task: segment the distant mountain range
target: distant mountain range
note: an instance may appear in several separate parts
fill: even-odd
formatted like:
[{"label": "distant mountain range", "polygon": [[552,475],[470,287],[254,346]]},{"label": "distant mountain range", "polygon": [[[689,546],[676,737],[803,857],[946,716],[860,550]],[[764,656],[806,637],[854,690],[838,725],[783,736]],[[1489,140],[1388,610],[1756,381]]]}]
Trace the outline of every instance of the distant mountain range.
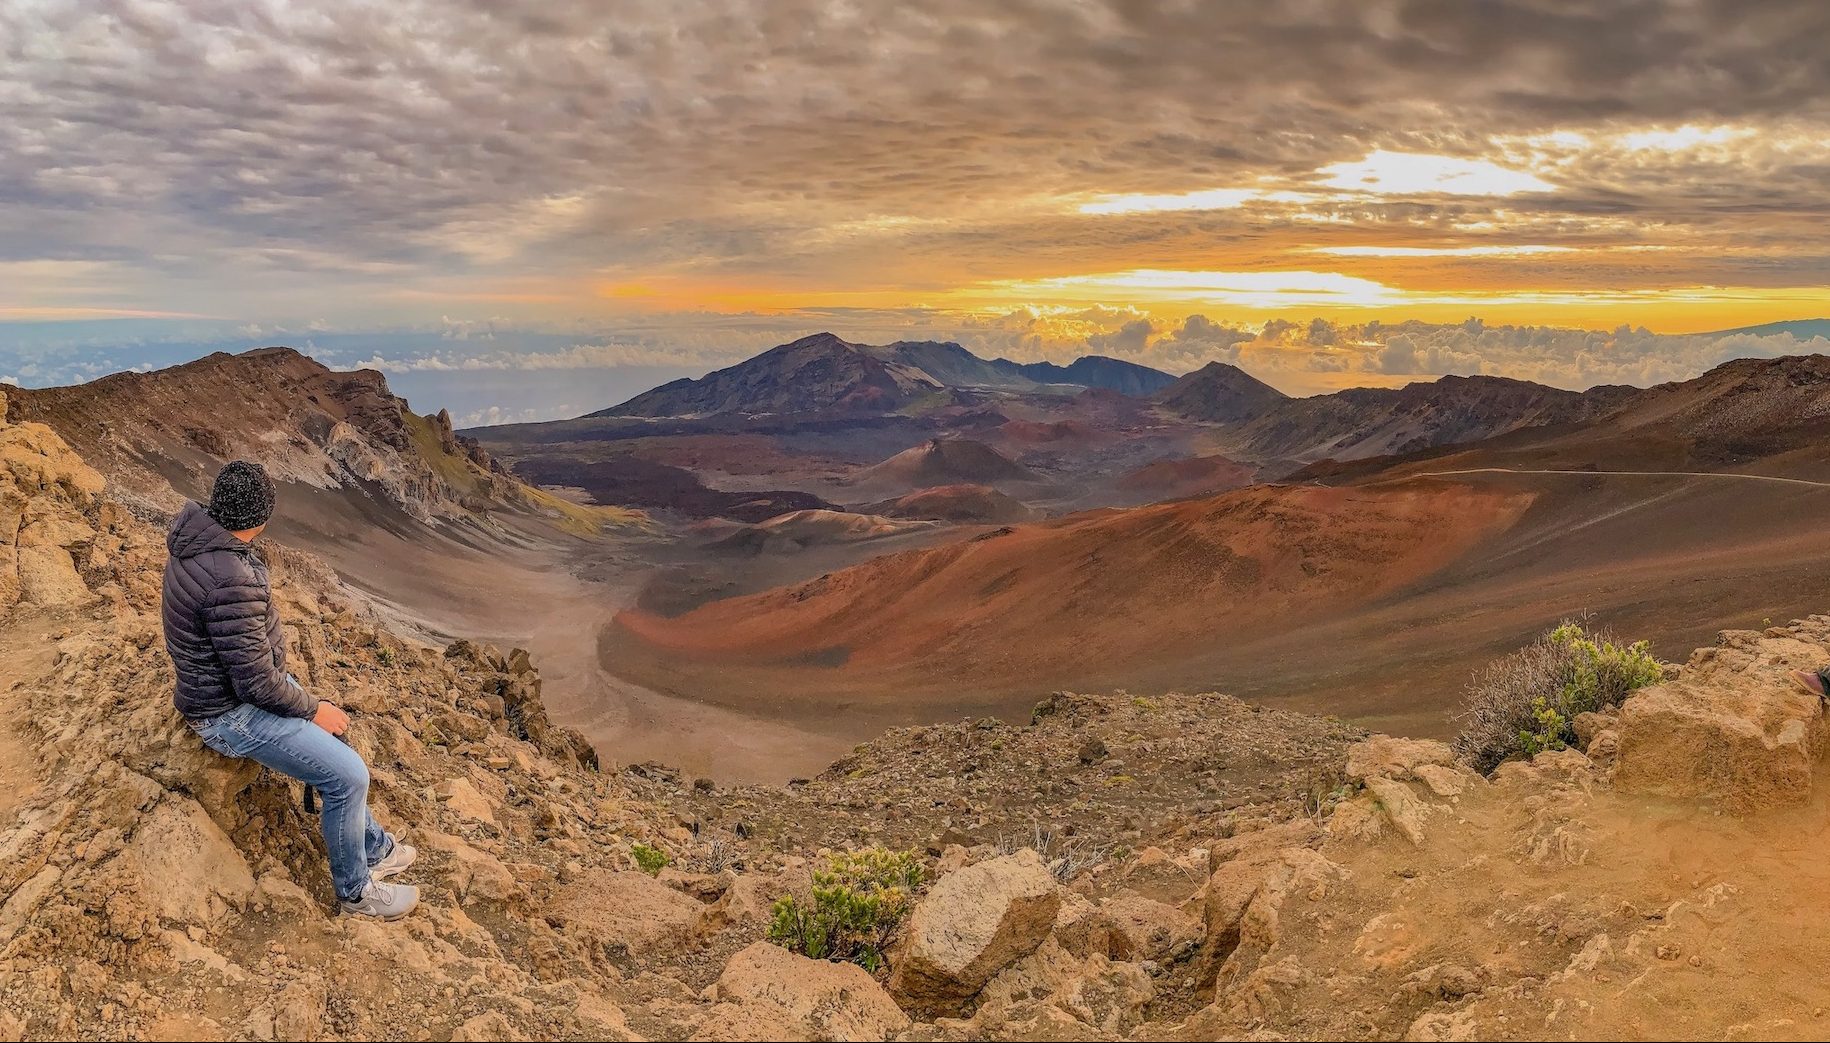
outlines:
[{"label": "distant mountain range", "polygon": [[1046,362],[1023,364],[1004,359],[984,360],[956,343],[903,341],[884,345],[855,344],[830,333],[819,333],[779,346],[736,365],[696,378],[675,380],[590,416],[597,417],[668,417],[809,412],[891,412],[952,389],[987,388],[1028,392],[1096,388],[1146,396],[1175,382],[1174,375],[1104,356],[1085,356],[1066,366]]},{"label": "distant mountain range", "polygon": [[[592,417],[703,417],[724,414],[885,414],[928,400],[944,403],[958,389],[995,389],[1030,394],[1094,388],[1148,401],[1167,417],[1221,428],[1214,447],[1235,459],[1298,464],[1402,455],[1451,444],[1470,443],[1522,430],[1582,424],[1654,395],[1630,387],[1600,386],[1581,393],[1499,376],[1449,376],[1396,388],[1354,388],[1306,398],[1292,398],[1234,366],[1216,361],[1178,378],[1158,370],[1107,357],[1086,356],[1066,366],[983,359],[956,343],[904,341],[878,346],[853,344],[827,332],[789,343],[703,378],[674,381]],[[1830,334],[1830,319],[1809,319],[1721,331],[1713,336],[1790,334],[1802,341]],[[1752,361],[1755,370],[1784,368]]]},{"label": "distant mountain range", "polygon": [[1065,367],[1051,362],[1018,363],[1003,358],[985,360],[953,342],[897,342],[882,346],[862,348],[880,358],[918,368],[941,383],[953,387],[990,387],[1025,390],[1051,387],[1098,388],[1144,397],[1172,384],[1177,379],[1167,372],[1105,356],[1082,356]]},{"label": "distant mountain range", "polygon": [[1162,409],[1186,419],[1224,426],[1221,445],[1230,456],[1261,460],[1343,460],[1400,454],[1445,444],[1479,440],[1521,428],[1583,421],[1617,406],[1632,388],[1599,388],[1581,394],[1517,379],[1491,376],[1449,376],[1396,388],[1351,388],[1329,394],[1303,398],[1289,398],[1236,367],[1216,361],[1179,379],[1153,398]]},{"label": "distant mountain range", "polygon": [[1789,333],[1801,342],[1816,338],[1830,339],[1830,318],[1815,318],[1813,319],[1787,320],[1712,332],[1700,336],[1715,337],[1742,334],[1765,336]]}]

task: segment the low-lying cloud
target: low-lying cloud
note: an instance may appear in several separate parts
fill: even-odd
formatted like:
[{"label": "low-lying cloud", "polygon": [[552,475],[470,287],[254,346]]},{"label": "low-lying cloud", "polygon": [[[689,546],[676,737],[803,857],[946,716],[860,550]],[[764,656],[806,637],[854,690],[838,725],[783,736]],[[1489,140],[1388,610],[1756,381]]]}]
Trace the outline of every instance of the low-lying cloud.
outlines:
[{"label": "low-lying cloud", "polygon": [[950,324],[930,315],[925,326],[890,335],[879,325],[861,331],[838,321],[781,332],[757,329],[740,338],[670,342],[658,335],[644,341],[585,343],[546,352],[461,351],[366,357],[352,364],[394,373],[539,371],[654,366],[690,376],[734,364],[777,342],[827,328],[854,341],[877,343],[898,339],[953,340],[982,356],[1066,362],[1085,354],[1104,354],[1181,374],[1216,360],[1237,365],[1291,393],[1306,394],[1359,384],[1392,385],[1450,375],[1503,375],[1577,390],[1608,383],[1642,386],[1693,378],[1730,359],[1830,352],[1830,340],[1785,332],[1667,335],[1629,326],[1607,331],[1541,326],[1490,325],[1477,319],[1451,324],[1271,320],[1254,329],[1224,324],[1197,313],[1168,328],[1121,309],[1095,309],[1066,313],[1016,312],[994,317],[966,316]]}]

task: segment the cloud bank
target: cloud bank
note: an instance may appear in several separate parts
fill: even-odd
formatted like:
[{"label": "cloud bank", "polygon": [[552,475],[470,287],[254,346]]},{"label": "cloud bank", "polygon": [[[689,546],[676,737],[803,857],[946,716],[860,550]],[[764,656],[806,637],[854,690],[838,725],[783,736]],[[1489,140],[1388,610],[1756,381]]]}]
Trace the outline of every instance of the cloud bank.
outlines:
[{"label": "cloud bank", "polygon": [[[1017,306],[1009,286],[1104,272],[1302,273],[1327,258],[1334,274],[1392,288],[1394,306],[1439,295],[1732,288],[1728,302],[1823,284],[1830,265],[1830,62],[1830,8],[1820,3],[1332,0],[1297,5],[1078,3],[830,3],[823,0],[504,4],[345,0],[20,0],[0,7],[0,318],[173,314],[271,323],[322,314],[347,327],[507,313],[517,319],[751,307]],[[1098,284],[1081,284],[1081,304],[1113,303]],[[1653,319],[1673,305],[1656,296],[1634,306]],[[1806,314],[1822,297],[1765,303]],[[1216,313],[1198,297],[1171,311]]]}]

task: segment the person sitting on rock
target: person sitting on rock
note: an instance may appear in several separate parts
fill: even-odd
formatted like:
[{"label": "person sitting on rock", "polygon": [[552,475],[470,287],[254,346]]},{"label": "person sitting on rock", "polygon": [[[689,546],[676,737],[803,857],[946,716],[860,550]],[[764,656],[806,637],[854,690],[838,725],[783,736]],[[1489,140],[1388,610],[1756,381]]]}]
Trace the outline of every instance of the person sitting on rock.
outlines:
[{"label": "person sitting on rock", "polygon": [[322,800],[321,825],[334,885],[344,913],[393,920],[407,915],[418,903],[417,887],[383,882],[412,865],[416,849],[383,831],[366,808],[370,773],[361,756],[341,739],[350,719],[337,705],[311,697],[286,669],[284,639],[271,594],[267,566],[252,545],[271,517],[276,502],[273,484],[260,464],[236,460],[224,466],[214,481],[208,508],[189,501],[172,521],[167,538],[169,557],[163,579],[162,615],[165,643],[177,672],[176,709],[210,748],[229,757],[248,758],[316,789]]}]

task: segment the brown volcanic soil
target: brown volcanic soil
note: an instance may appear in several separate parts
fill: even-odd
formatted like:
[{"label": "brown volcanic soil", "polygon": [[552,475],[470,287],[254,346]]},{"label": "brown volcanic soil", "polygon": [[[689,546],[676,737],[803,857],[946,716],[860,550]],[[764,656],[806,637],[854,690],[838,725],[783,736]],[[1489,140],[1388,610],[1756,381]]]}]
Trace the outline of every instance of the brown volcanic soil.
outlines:
[{"label": "brown volcanic soil", "polygon": [[960,438],[936,438],[897,454],[889,459],[859,472],[856,479],[861,486],[895,485],[918,488],[951,483],[970,482],[1031,481],[1036,475],[983,442]]},{"label": "brown volcanic soil", "polygon": [[[780,501],[780,510],[816,506],[785,499],[790,489],[828,503],[874,503],[935,485],[1005,483],[1020,475],[1026,485],[1005,490],[1022,498],[1028,507],[1053,513],[1140,501],[1138,495],[1114,490],[1113,479],[1154,460],[1213,454],[1219,429],[1165,415],[1145,400],[1093,389],[1075,396],[1025,394],[983,389],[956,392],[957,402],[910,415],[840,417],[808,415],[641,420],[602,417],[467,431],[518,473],[545,483],[588,489],[598,502],[711,516],[728,501],[724,492]],[[876,477],[859,473],[936,438],[984,445],[1010,462],[1001,465],[986,452],[977,460],[936,461],[926,472]]]},{"label": "brown volcanic soil", "polygon": [[[1338,715],[1398,733],[1447,736],[1469,673],[1565,617],[1586,615],[1675,659],[1723,629],[1749,628],[1810,613],[1830,586],[1830,543],[1821,535],[1830,489],[1714,476],[1542,475],[1494,473],[1456,477],[1464,495],[1530,499],[1515,522],[1478,540],[1444,566],[1374,596],[1324,596],[1295,611],[1250,593],[1194,590],[1212,567],[1189,568],[1190,548],[1209,535],[1188,512],[1201,501],[1076,516],[993,539],[875,560],[825,579],[707,605],[674,621],[627,613],[606,630],[600,647],[603,668],[626,683],[686,705],[721,704],[818,736],[822,750],[893,724],[918,724],[959,714],[1018,713],[1056,686],[1156,692],[1222,690],[1289,708]],[[1409,538],[1424,543],[1456,531],[1470,519],[1419,511]],[[785,664],[753,637],[780,619],[804,660]],[[1289,547],[1327,545],[1330,526],[1284,532]],[[1107,538],[1111,524],[1135,515],[1159,519],[1160,533],[1140,520],[1125,542]],[[1152,567],[1150,554],[1178,562],[1189,587],[1164,595],[1174,572]],[[1341,521],[1349,531],[1369,524],[1357,499]],[[871,575],[905,584],[873,590],[852,581]],[[825,631],[811,624],[811,612],[837,606]],[[679,643],[662,646],[635,638],[635,629]],[[727,626],[747,643],[735,648],[719,641]],[[1395,489],[1453,487],[1411,479]],[[1148,537],[1149,554],[1117,554]],[[1318,495],[1348,492],[1310,487],[1286,492]],[[1265,495],[1258,486],[1216,500]],[[1178,642],[1162,639],[1168,631],[1194,635]],[[841,641],[865,648],[844,658]],[[900,657],[884,667],[865,656]],[[1340,548],[1349,563],[1362,552]]]},{"label": "brown volcanic soil", "polygon": [[1163,459],[1147,464],[1120,477],[1115,484],[1118,490],[1136,496],[1140,502],[1182,498],[1212,494],[1249,485],[1254,481],[1258,470],[1255,466],[1237,462],[1223,456],[1216,455],[1181,459]]},{"label": "brown volcanic soil", "polygon": [[1009,419],[995,429],[999,439],[1014,445],[1070,445],[1083,446],[1097,444],[1110,437],[1085,420],[1071,419],[1051,422],[1017,419]]},{"label": "brown volcanic soil", "polygon": [[1164,684],[1197,686],[1223,678],[1228,690],[1295,708],[1343,714],[1373,727],[1440,736],[1453,732],[1451,717],[1470,672],[1562,618],[1587,615],[1627,636],[1649,639],[1658,653],[1675,658],[1724,629],[1757,628],[1816,606],[1830,581],[1830,548],[1822,536],[1822,519],[1830,507],[1830,489],[1717,476],[1482,473],[1455,478],[1496,490],[1533,491],[1538,498],[1516,526],[1398,598],[1355,613],[1219,648],[1184,662],[1148,664],[1126,681],[1138,688]]},{"label": "brown volcanic soil", "polygon": [[794,553],[816,547],[882,541],[935,528],[934,522],[885,517],[881,515],[818,509],[810,509],[780,515],[758,523],[743,526],[707,544],[708,549],[741,554]]},{"label": "brown volcanic soil", "polygon": [[899,518],[943,520],[959,523],[1004,523],[1030,520],[1036,513],[1020,501],[992,487],[968,483],[946,485],[925,489],[863,507],[863,512]]},{"label": "brown volcanic soil", "polygon": [[1421,481],[1389,491],[1263,486],[1211,498],[1123,511],[1092,512],[1045,524],[1002,529],[936,549],[888,556],[802,584],[711,604],[671,620],[632,610],[616,617],[625,641],[614,642],[623,672],[657,686],[720,699],[719,680],[737,666],[746,668],[743,692],[781,692],[783,703],[797,702],[789,678],[862,696],[880,684],[937,686],[960,694],[1050,684],[1093,670],[1111,670],[1336,616],[1418,581],[1511,525],[1532,502],[1530,493]]}]

